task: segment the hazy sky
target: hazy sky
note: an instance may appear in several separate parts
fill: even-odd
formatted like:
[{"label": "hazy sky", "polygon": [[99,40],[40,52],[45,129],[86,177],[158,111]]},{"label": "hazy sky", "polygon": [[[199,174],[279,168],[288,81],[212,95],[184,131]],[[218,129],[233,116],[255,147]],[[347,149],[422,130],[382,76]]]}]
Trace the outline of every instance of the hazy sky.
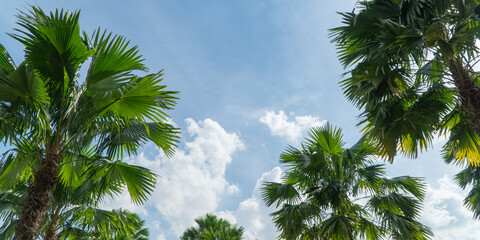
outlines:
[{"label": "hazy sky", "polygon": [[[0,10],[0,40],[18,63],[23,59],[23,47],[5,34],[15,27],[15,14],[20,10],[28,10],[28,4],[38,5],[46,11],[62,8],[73,10],[81,9],[81,28],[91,34],[98,26],[124,36],[139,46],[151,73],[164,69],[164,82],[170,90],[180,91],[178,106],[169,113],[174,123],[182,129],[182,141],[174,157],[167,159],[152,145],[146,145],[138,156],[126,161],[148,167],[161,175],[155,192],[144,206],[134,206],[125,194],[106,203],[106,207],[122,207],[137,212],[146,220],[152,239],[177,239],[185,229],[193,224],[193,219],[208,213],[214,213],[244,227],[248,239],[270,240],[275,238],[276,232],[268,215],[274,209],[266,209],[260,198],[259,187],[262,181],[274,181],[280,178],[282,171],[277,158],[287,145],[298,146],[308,128],[321,125],[328,121],[343,129],[345,138],[350,146],[358,139],[360,128],[356,126],[358,111],[344,99],[338,83],[344,70],[337,61],[335,47],[328,38],[328,29],[340,25],[339,11],[352,11],[356,0],[329,1],[309,0],[296,1],[290,0],[207,0],[77,1],[4,1]],[[415,160],[399,158],[389,169],[390,176],[408,175],[424,177],[429,184],[422,221],[433,229],[437,239],[477,239],[480,234],[480,224],[471,220],[471,214],[461,206],[465,192],[456,187],[451,178],[459,169],[444,164],[439,153],[442,140],[438,140],[435,148]]]}]

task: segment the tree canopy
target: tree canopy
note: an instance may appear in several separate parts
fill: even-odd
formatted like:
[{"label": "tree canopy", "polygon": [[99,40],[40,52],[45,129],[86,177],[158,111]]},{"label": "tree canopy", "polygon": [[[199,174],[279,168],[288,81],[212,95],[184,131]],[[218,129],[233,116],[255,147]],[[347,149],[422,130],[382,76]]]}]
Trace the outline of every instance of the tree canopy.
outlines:
[{"label": "tree canopy", "polygon": [[195,223],[199,226],[195,227],[191,227],[186,230],[185,231],[180,239],[183,240],[238,240],[242,239],[244,231],[244,227],[238,227],[235,225],[230,224],[227,220],[222,219],[210,214],[206,214],[204,217],[200,217],[195,219]]},{"label": "tree canopy", "polygon": [[317,239],[429,239],[433,236],[431,230],[419,222],[419,218],[426,187],[420,178],[405,176],[391,178],[386,175],[384,165],[373,162],[377,151],[363,138],[350,148],[345,148],[341,130],[330,125],[324,127],[313,128],[299,149],[289,146],[280,157],[280,162],[285,165],[287,170],[281,182],[266,182],[262,190],[262,197],[267,206],[275,206],[280,209],[271,214],[274,222],[280,233],[279,238],[288,240],[301,239],[309,240]]},{"label": "tree canopy", "polygon": [[341,83],[346,97],[362,110],[359,123],[364,126],[363,131],[368,138],[374,141],[383,156],[391,161],[398,152],[410,157],[416,157],[418,153],[428,148],[438,135],[446,135],[449,139],[443,147],[443,155],[447,161],[466,162],[471,165],[478,165],[480,157],[480,89],[475,68],[479,58],[479,49],[476,43],[480,32],[479,15],[474,12],[478,2],[471,0],[376,0],[358,2],[356,10],[342,13],[342,26],[331,30],[332,41],[337,44],[339,59],[344,66],[349,68],[347,76]]}]

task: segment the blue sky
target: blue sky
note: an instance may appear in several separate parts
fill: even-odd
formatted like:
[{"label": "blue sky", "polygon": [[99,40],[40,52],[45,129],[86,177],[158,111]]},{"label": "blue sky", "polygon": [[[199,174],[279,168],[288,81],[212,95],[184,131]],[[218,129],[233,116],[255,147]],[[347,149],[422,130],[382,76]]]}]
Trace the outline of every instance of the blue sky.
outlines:
[{"label": "blue sky", "polygon": [[[24,48],[5,34],[14,28],[16,10],[27,10],[29,4],[37,4],[46,11],[62,8],[73,10],[81,9],[81,28],[90,33],[99,26],[115,33],[125,36],[138,46],[151,72],[164,69],[164,82],[170,90],[180,91],[178,105],[170,114],[174,123],[182,129],[182,141],[174,157],[167,159],[152,145],[146,145],[139,155],[125,161],[150,167],[161,175],[157,188],[145,206],[136,206],[130,203],[127,195],[122,195],[105,203],[105,207],[123,207],[139,213],[146,221],[151,233],[151,239],[176,239],[185,229],[193,224],[193,219],[206,213],[214,213],[246,228],[247,239],[275,239],[276,233],[268,215],[274,209],[266,209],[260,200],[258,188],[262,181],[278,180],[282,172],[278,162],[278,156],[288,144],[297,145],[309,127],[322,125],[327,121],[342,128],[346,139],[350,145],[358,139],[360,128],[355,126],[358,112],[343,96],[338,83],[344,70],[337,61],[335,48],[328,38],[328,29],[340,25],[339,11],[352,11],[356,1],[346,0],[325,2],[316,0],[293,1],[289,0],[236,0],[228,1],[200,0],[84,1],[7,1],[0,10],[0,42],[6,47],[17,62],[21,61]],[[434,229],[437,239],[476,239],[480,232],[480,224],[471,220],[471,214],[463,208],[461,202],[466,193],[456,187],[450,178],[460,169],[443,164],[439,152],[442,140],[439,139],[432,150],[415,160],[399,158],[389,168],[390,176],[409,175],[426,177],[428,189],[422,221]]]}]

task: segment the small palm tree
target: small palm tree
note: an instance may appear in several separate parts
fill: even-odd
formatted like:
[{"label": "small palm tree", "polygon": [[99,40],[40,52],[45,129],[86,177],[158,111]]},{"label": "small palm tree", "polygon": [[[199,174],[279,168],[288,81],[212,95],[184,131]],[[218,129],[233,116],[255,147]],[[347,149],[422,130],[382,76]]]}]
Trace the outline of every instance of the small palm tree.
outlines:
[{"label": "small palm tree", "polygon": [[148,240],[149,233],[147,229],[143,227],[144,223],[144,220],[142,220],[135,214],[122,209],[109,211],[98,209],[86,209],[85,213],[83,216],[77,213],[77,218],[72,221],[70,225],[65,225],[60,233],[58,233],[58,239],[74,240],[79,239],[88,239],[109,240],[113,239],[118,240]]},{"label": "small palm tree", "polygon": [[302,144],[302,148],[298,149],[290,146],[280,157],[280,162],[286,165],[287,169],[282,182],[265,182],[262,191],[262,197],[267,206],[275,205],[279,209],[271,214],[280,234],[279,238],[288,240],[301,239],[387,239],[429,239],[432,235],[430,229],[422,224],[418,220],[425,191],[425,185],[420,179],[407,176],[392,178],[386,176],[383,164],[374,164],[373,160],[376,150],[363,138],[350,148],[344,148],[341,130],[327,124],[325,127],[315,128],[309,132],[309,136]]},{"label": "small palm tree", "polygon": [[207,214],[204,217],[195,219],[196,224],[197,223],[198,227],[192,227],[187,229],[182,235],[181,240],[238,240],[242,239],[244,231],[243,227],[239,227],[232,225],[226,220],[217,218],[215,215]]},{"label": "small palm tree", "polygon": [[[118,166],[114,168],[103,168],[98,171],[109,171],[110,177],[116,177],[123,170],[121,160],[125,154],[132,155],[147,141],[152,141],[170,157],[177,140],[178,130],[165,122],[169,116],[164,112],[174,107],[177,92],[168,91],[161,84],[162,72],[139,76],[134,74],[147,70],[136,47],[131,47],[125,38],[98,29],[89,37],[85,32],[81,33],[78,21],[80,12],[58,11],[48,14],[33,6],[31,11],[18,16],[19,28],[11,36],[25,46],[25,60],[17,66],[4,47],[0,45],[0,141],[20,149],[9,159],[13,162],[9,166],[18,171],[6,171],[6,175],[1,177],[0,190],[7,192],[19,178],[24,178],[28,186],[16,226],[14,240],[36,240],[51,202],[52,194],[60,181],[72,183],[75,178],[85,174],[78,165],[93,165],[82,160],[81,156],[86,152],[93,152],[99,162],[109,162],[105,166]],[[143,203],[153,188],[154,178],[146,185],[139,185],[134,177],[129,181],[137,184],[126,187],[135,203]],[[86,76],[80,79],[80,68],[86,61],[90,61]]]},{"label": "small palm tree", "polygon": [[362,110],[360,123],[365,125],[364,132],[370,139],[374,140],[382,155],[392,161],[398,152],[413,158],[430,145],[438,133],[448,135],[448,140],[443,149],[446,160],[465,161],[472,165],[478,165],[480,157],[480,84],[478,80],[478,72],[473,68],[480,58],[480,50],[477,45],[480,29],[479,16],[475,11],[479,1],[468,0],[373,0],[371,1],[359,1],[355,11],[342,13],[342,26],[332,30],[332,40],[338,45],[340,62],[346,67],[354,67],[349,73],[349,77],[341,82],[346,97]]}]

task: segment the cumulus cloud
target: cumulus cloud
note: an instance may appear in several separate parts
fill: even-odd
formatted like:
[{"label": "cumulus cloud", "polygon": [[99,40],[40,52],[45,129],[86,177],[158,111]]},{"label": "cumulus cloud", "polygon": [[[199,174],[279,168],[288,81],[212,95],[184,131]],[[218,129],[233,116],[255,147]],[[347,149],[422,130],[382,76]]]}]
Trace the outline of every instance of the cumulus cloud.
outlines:
[{"label": "cumulus cloud", "polygon": [[477,239],[480,234],[480,223],[472,219],[472,213],[463,207],[462,203],[465,196],[466,196],[466,192],[462,190],[452,181],[448,175],[445,176],[437,180],[436,183],[437,187],[428,184],[423,214],[421,220],[423,223],[432,228],[435,235],[435,239],[441,240],[454,239]]},{"label": "cumulus cloud", "polygon": [[454,210],[460,210],[463,208],[460,203],[461,203],[463,198],[462,194],[459,188],[447,177],[449,176],[445,176],[437,180],[439,187],[435,188],[429,185],[427,189],[427,195],[424,207],[424,212],[423,217],[425,224],[433,228],[438,228],[445,227],[458,221],[458,217],[454,215]]},{"label": "cumulus cloud", "polygon": [[261,189],[263,182],[279,182],[283,171],[278,167],[274,167],[271,171],[263,173],[261,177],[257,181],[251,197],[241,202],[234,214],[236,216],[238,224],[245,228],[245,236],[247,240],[262,239],[275,239],[277,235],[275,226],[273,225],[272,220],[269,214],[273,212],[275,208],[267,208],[261,198]]},{"label": "cumulus cloud", "polygon": [[129,195],[128,191],[125,191],[120,194],[114,198],[109,198],[104,201],[103,202],[100,207],[103,209],[109,209],[107,210],[117,209],[123,209],[128,210],[128,211],[137,213],[143,216],[147,216],[148,212],[144,205],[137,205],[133,203]]},{"label": "cumulus cloud", "polygon": [[192,119],[187,119],[187,132],[194,140],[185,144],[186,149],[177,151],[174,157],[169,159],[158,159],[154,163],[145,158],[138,160],[146,166],[151,165],[161,177],[151,200],[157,210],[161,212],[165,219],[170,223],[175,234],[179,235],[189,226],[193,224],[193,220],[197,217],[209,212],[215,211],[224,193],[233,193],[238,191],[238,187],[227,182],[225,178],[225,170],[227,166],[232,160],[231,155],[236,151],[244,148],[244,144],[235,133],[228,133],[216,122],[210,119],[203,120],[197,123]]},{"label": "cumulus cloud", "polygon": [[[196,122],[192,119],[186,119],[187,127],[186,132],[193,140],[185,143],[184,149],[179,149],[172,158],[167,158],[159,152],[154,155],[149,152],[139,154],[131,163],[147,167],[160,175],[157,186],[146,205],[149,210],[153,207],[160,212],[163,218],[171,227],[170,232],[177,236],[181,235],[185,229],[193,225],[194,219],[207,213],[216,211],[219,203],[224,196],[238,192],[239,188],[225,179],[225,169],[232,160],[232,153],[245,148],[243,143],[235,133],[228,133],[216,122],[210,119]],[[124,195],[110,203],[114,205],[118,202],[125,208],[125,202],[130,200]],[[143,210],[147,214],[143,209],[132,209],[136,211]]]},{"label": "cumulus cloud", "polygon": [[278,114],[272,111],[266,111],[264,115],[258,120],[268,126],[271,132],[274,136],[286,137],[290,142],[294,142],[298,140],[303,134],[307,130],[312,127],[318,127],[324,125],[326,122],[326,120],[321,120],[317,117],[309,115],[301,116],[296,116],[293,121],[289,121],[287,116],[284,111],[280,110]]},{"label": "cumulus cloud", "polygon": [[263,173],[261,177],[257,181],[251,197],[241,202],[236,210],[232,211],[221,211],[214,214],[217,216],[227,220],[231,223],[244,227],[245,230],[244,235],[245,240],[268,239],[276,239],[277,234],[276,229],[269,214],[273,212],[276,209],[272,207],[266,207],[261,198],[261,187],[264,182],[280,182],[282,174],[280,167],[274,167],[271,171]]},{"label": "cumulus cloud", "polygon": [[161,234],[157,236],[157,240],[166,240],[166,237],[162,234]]},{"label": "cumulus cloud", "polygon": [[221,212],[216,212],[215,215],[219,218],[226,220],[230,223],[233,224],[237,224],[237,219],[233,212],[231,211],[219,211]]}]

